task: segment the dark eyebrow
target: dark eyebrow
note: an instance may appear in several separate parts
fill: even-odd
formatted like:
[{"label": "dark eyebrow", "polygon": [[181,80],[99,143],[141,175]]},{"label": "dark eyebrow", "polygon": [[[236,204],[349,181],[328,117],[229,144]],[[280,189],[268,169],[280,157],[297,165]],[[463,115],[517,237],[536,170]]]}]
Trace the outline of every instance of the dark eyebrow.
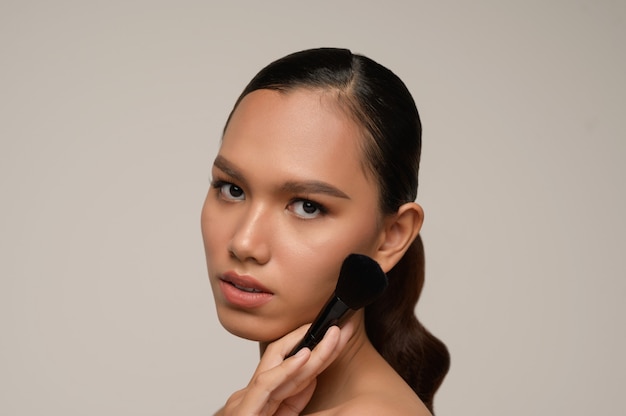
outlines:
[{"label": "dark eyebrow", "polygon": [[281,186],[281,190],[288,193],[299,194],[324,194],[335,197],[347,199],[350,199],[349,196],[337,188],[325,182],[310,180],[310,181],[287,182]]},{"label": "dark eyebrow", "polygon": [[248,184],[243,176],[237,169],[234,165],[222,156],[218,155],[215,159],[213,163],[214,167],[218,168],[227,175],[244,185]]},{"label": "dark eyebrow", "polygon": [[[335,197],[346,199],[351,199],[347,194],[335,187],[323,181],[309,180],[304,181],[289,181],[283,184],[280,188],[282,192],[297,194],[324,194]],[[233,164],[219,154],[214,161],[213,165],[235,180],[247,186],[247,182],[244,177]]]}]

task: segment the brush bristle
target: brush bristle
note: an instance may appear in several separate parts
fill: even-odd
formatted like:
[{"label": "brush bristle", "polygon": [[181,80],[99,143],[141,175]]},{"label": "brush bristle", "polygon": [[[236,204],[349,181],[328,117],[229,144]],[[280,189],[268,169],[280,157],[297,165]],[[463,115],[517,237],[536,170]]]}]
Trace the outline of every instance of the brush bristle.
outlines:
[{"label": "brush bristle", "polygon": [[388,283],[386,274],[382,270],[377,262],[368,256],[359,254],[350,254],[343,262],[335,291],[335,295],[345,303],[350,308],[356,310],[371,304],[385,289]]}]

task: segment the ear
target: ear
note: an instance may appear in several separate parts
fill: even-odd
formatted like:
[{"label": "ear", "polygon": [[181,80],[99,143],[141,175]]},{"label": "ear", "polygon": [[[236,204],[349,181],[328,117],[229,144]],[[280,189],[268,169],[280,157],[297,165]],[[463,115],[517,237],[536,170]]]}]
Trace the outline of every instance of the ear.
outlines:
[{"label": "ear", "polygon": [[397,264],[419,233],[423,222],[424,216],[422,207],[414,202],[410,202],[402,205],[395,214],[391,215],[384,220],[384,228],[381,233],[381,239],[374,259],[379,263],[382,269],[386,273]]}]

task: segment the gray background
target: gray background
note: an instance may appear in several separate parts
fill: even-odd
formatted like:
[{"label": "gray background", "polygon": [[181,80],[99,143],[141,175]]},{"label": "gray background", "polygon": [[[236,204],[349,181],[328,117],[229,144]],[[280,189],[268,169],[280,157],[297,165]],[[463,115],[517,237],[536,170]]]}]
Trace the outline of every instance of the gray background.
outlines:
[{"label": "gray background", "polygon": [[198,218],[222,125],[238,93],[257,70],[272,60],[292,51],[319,46],[344,46],[380,61],[405,80],[417,101],[424,124],[424,147],[419,200],[427,212],[423,234],[427,251],[427,284],[418,308],[422,321],[448,344],[453,358],[451,371],[436,399],[438,415],[622,415],[626,352],[625,177],[626,8],[623,1],[399,1],[231,2],[217,6],[208,1],[2,1],[0,8],[0,415],[207,415],[221,405],[228,395],[246,383],[257,360],[257,345],[228,335],[218,324],[206,275]]}]

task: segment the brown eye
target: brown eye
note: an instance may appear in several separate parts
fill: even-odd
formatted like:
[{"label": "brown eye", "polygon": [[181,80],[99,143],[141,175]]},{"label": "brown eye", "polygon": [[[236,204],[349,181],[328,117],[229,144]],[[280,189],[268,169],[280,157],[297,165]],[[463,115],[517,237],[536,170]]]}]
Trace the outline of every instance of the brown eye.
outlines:
[{"label": "brown eye", "polygon": [[227,200],[235,201],[244,200],[245,198],[245,194],[242,188],[229,182],[217,181],[212,184],[214,188],[218,189],[220,197]]},{"label": "brown eye", "polygon": [[230,184],[228,191],[229,195],[234,198],[241,198],[243,195],[243,190],[239,187],[235,185]]},{"label": "brown eye", "polygon": [[296,200],[291,203],[289,208],[295,215],[304,219],[311,219],[316,218],[325,213],[324,208],[319,204],[315,202],[308,200],[304,200]]},{"label": "brown eye", "polygon": [[310,214],[315,214],[318,209],[314,204],[309,201],[304,201],[302,204],[302,209],[305,213]]}]

